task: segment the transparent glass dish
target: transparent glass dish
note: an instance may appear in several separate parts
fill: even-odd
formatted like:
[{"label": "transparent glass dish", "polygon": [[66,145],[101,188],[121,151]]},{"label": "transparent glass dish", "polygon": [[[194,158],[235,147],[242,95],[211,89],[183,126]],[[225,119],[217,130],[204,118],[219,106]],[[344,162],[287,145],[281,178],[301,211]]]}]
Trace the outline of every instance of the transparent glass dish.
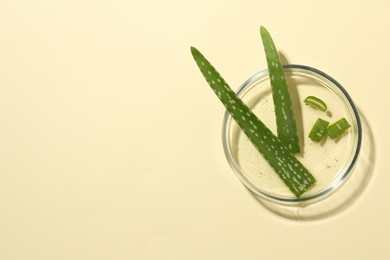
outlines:
[{"label": "transparent glass dish", "polygon": [[[360,151],[362,140],[362,129],[359,114],[351,98],[347,92],[338,82],[328,75],[316,69],[300,65],[285,65],[284,68],[286,81],[289,87],[296,116],[302,152],[296,156],[317,179],[316,185],[306,192],[300,198],[295,197],[274,171],[262,157],[245,135],[227,111],[224,117],[223,124],[223,145],[226,157],[231,167],[245,186],[261,199],[286,205],[306,205],[326,198],[340,188],[346,182],[353,171]],[[264,70],[251,77],[237,90],[237,94],[272,131],[276,134],[276,127],[272,95],[269,79],[268,70]],[[343,117],[352,125],[345,135],[335,141],[327,137],[319,143],[312,142],[308,137],[309,131],[317,118],[322,118],[332,123]],[[307,96],[315,96],[321,98],[328,106],[328,111],[324,112],[305,105],[303,101]]]}]

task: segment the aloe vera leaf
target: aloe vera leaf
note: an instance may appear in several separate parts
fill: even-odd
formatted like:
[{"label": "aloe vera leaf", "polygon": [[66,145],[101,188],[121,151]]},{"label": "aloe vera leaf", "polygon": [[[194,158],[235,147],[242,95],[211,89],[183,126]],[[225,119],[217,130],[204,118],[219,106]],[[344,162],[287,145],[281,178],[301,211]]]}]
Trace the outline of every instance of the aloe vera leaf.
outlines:
[{"label": "aloe vera leaf", "polygon": [[261,26],[260,32],[266,56],[274,104],[275,110],[277,133],[278,138],[287,146],[292,153],[300,153],[300,147],[297,126],[291,99],[289,91],[285,77],[283,68],[280,61],[279,55],[273,40],[267,29]]},{"label": "aloe vera leaf", "polygon": [[315,178],[289,150],[255,114],[251,110],[236,94],[229,86],[207,59],[195,47],[191,47],[191,51],[194,59],[207,82],[246,135],[253,144],[293,193],[298,197],[300,196],[316,182]]}]

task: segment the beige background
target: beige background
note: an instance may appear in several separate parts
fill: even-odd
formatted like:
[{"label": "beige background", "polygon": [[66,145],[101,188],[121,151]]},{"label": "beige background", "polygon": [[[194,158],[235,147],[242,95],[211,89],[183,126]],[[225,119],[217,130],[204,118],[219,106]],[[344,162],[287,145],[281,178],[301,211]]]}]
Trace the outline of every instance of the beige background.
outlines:
[{"label": "beige background", "polygon": [[[389,96],[390,21],[388,1],[338,1],[257,1],[168,0],[164,1],[40,0],[0,0],[0,260],[95,259],[390,259],[390,213],[388,200],[390,196],[387,148],[390,144],[387,107]],[[251,197],[226,163],[221,142],[221,126],[224,109],[201,76],[190,54],[190,46],[196,46],[211,60],[234,88],[266,65],[259,34],[260,25],[266,26],[289,62],[312,66],[331,74],[348,89],[372,130],[375,142],[372,157],[375,162],[369,183],[353,203],[337,214],[313,221],[292,221],[273,214]]]}]

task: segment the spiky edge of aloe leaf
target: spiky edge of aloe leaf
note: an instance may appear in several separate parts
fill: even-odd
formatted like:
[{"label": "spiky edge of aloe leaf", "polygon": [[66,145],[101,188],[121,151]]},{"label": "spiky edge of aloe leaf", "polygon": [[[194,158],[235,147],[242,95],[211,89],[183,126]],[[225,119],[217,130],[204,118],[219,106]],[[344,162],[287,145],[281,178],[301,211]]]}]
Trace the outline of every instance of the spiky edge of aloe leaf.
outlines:
[{"label": "spiky edge of aloe leaf", "polygon": [[296,121],[290,94],[284,74],[283,68],[281,64],[279,54],[269,32],[264,27],[260,27],[260,32],[266,56],[267,62],[271,85],[273,99],[274,103],[278,138],[287,146],[292,153],[300,153],[300,147],[298,134]]},{"label": "spiky edge of aloe leaf", "polygon": [[219,98],[243,131],[261,154],[270,165],[294,194],[299,197],[317,181],[311,174],[289,150],[255,114],[251,110],[236,94],[229,86],[207,59],[195,47],[191,47],[192,55],[204,77],[210,86]]}]

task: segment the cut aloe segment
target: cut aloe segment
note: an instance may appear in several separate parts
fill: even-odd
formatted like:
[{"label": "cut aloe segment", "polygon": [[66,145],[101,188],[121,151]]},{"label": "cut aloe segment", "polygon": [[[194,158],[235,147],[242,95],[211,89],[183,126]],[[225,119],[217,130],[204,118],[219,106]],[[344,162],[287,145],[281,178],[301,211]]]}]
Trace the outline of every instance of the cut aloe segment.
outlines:
[{"label": "cut aloe segment", "polygon": [[327,130],[328,132],[329,137],[333,139],[336,139],[342,135],[350,126],[349,122],[344,118],[342,118],[337,121],[329,126]]},{"label": "cut aloe segment", "polygon": [[260,31],[266,57],[271,85],[276,117],[277,133],[278,137],[289,149],[293,153],[299,153],[300,149],[299,140],[296,122],[291,99],[284,73],[280,60],[278,52],[269,32],[264,27],[260,27]]},{"label": "cut aloe segment", "polygon": [[318,118],[315,122],[309,134],[309,137],[312,141],[317,142],[321,141],[322,138],[326,135],[329,122],[320,118]]},{"label": "cut aloe segment", "polygon": [[319,98],[314,96],[309,96],[305,98],[304,102],[305,104],[310,106],[316,109],[320,110],[324,112],[327,110],[327,106],[325,102]]},{"label": "cut aloe segment", "polygon": [[270,165],[294,194],[299,197],[317,181],[311,174],[289,150],[255,114],[250,109],[236,94],[229,86],[207,59],[195,48],[191,47],[192,55],[204,77],[229,112],[249,139]]}]

